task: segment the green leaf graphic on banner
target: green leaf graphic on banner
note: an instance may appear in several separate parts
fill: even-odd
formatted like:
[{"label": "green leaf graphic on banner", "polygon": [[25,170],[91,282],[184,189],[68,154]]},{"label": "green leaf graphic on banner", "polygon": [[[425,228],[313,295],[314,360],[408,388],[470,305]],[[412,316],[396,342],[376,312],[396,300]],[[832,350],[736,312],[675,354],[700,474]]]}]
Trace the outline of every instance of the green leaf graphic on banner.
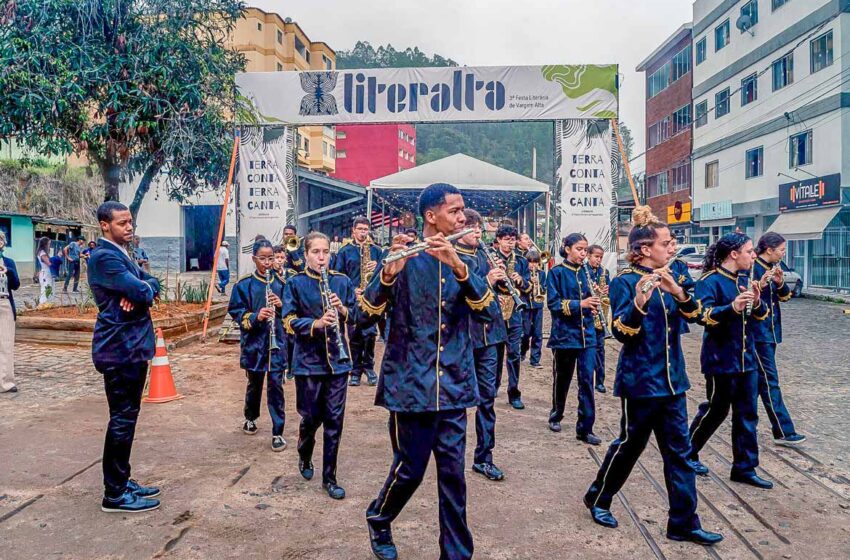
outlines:
[{"label": "green leaf graphic on banner", "polygon": [[544,78],[549,81],[555,81],[561,85],[566,96],[574,100],[598,88],[617,96],[617,65],[547,65],[542,68]]},{"label": "green leaf graphic on banner", "polygon": [[593,114],[593,117],[600,119],[613,119],[618,117],[617,113],[612,111],[607,110],[605,111],[601,111]]},{"label": "green leaf graphic on banner", "polygon": [[578,109],[580,111],[585,112],[591,109],[595,106],[600,103],[600,100],[596,100],[585,106],[579,106]]}]

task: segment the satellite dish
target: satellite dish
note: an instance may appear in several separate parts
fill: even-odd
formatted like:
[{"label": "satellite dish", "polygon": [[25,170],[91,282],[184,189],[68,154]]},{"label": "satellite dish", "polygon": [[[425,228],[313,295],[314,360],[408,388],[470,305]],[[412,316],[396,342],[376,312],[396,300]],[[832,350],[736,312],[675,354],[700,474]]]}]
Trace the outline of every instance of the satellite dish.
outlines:
[{"label": "satellite dish", "polygon": [[754,36],[754,32],[752,30],[753,23],[752,22],[752,18],[747,14],[743,14],[736,20],[736,26],[738,30],[742,33],[749,32],[751,36]]},{"label": "satellite dish", "polygon": [[293,22],[292,18],[290,17],[286,17],[284,20],[284,22],[288,24]]}]

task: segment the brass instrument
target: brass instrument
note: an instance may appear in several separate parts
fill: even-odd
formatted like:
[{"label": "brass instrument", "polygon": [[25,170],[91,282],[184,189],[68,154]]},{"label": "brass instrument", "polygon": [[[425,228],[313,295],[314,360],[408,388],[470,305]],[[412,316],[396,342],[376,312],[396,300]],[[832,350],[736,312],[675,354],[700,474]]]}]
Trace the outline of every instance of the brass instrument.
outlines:
[{"label": "brass instrument", "polygon": [[532,239],[531,243],[532,248],[536,250],[540,256],[540,261],[542,266],[546,266],[551,258],[551,255],[549,251],[541,251]]},{"label": "brass instrument", "polygon": [[[546,295],[540,284],[539,277],[539,270],[531,271],[531,276],[530,281],[532,288],[532,297],[535,303],[543,303],[546,299]],[[542,263],[542,256],[541,261]]]},{"label": "brass instrument", "polygon": [[[429,248],[429,244],[425,241],[411,245],[403,250],[390,254],[382,260],[382,264],[385,265],[415,255],[424,251]],[[469,228],[446,237],[447,241],[454,241],[473,232],[475,228]]]},{"label": "brass instrument", "polygon": [[371,248],[372,242],[371,238],[367,236],[360,246],[360,281],[359,288],[364,290],[371,280],[374,273],[368,270],[368,265],[371,260]]},{"label": "brass instrument", "polygon": [[[522,300],[514,283],[510,276],[515,270],[516,255],[513,253],[506,258],[505,262],[506,274],[510,277],[506,279],[505,284],[509,292],[510,298],[499,296],[499,301],[502,314],[504,320],[508,322],[515,311],[520,311],[526,308],[527,304]],[[500,267],[500,263],[492,248],[485,244],[479,246],[486,256],[491,267],[496,268]]]},{"label": "brass instrument", "polygon": [[[604,303],[594,316],[594,325],[597,330],[602,330],[605,339],[613,337],[612,336],[608,327],[607,315],[603,315]],[[601,288],[598,283],[593,281],[592,278],[590,268],[586,261],[583,266],[593,296],[602,300],[609,299],[601,293]],[[604,281],[604,273],[603,271],[601,278]]]},{"label": "brass instrument", "polygon": [[322,299],[323,309],[324,313],[333,308],[336,319],[331,327],[331,334],[335,337],[338,356],[338,361],[345,363],[351,362],[348,355],[343,341],[337,313],[330,303],[331,288],[330,290],[327,268],[323,266],[320,270],[321,275],[320,288]]},{"label": "brass instrument", "polygon": [[285,248],[287,252],[291,252],[295,251],[299,248],[301,243],[301,239],[297,236],[289,236],[285,241]]},{"label": "brass instrument", "polygon": [[[277,343],[276,332],[276,327],[275,320],[277,316],[276,311],[269,320],[270,329],[269,340],[269,346],[271,351],[277,351],[280,349]],[[272,281],[272,276],[271,267],[265,271],[266,288],[265,292],[266,298],[266,307],[273,307],[270,300],[270,297],[273,293],[271,287]]]}]

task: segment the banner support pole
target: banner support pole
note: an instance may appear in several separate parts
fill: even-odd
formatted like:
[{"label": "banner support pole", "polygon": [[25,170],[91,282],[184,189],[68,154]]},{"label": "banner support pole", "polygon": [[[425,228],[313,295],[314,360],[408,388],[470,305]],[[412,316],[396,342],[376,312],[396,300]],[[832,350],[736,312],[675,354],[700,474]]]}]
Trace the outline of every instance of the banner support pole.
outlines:
[{"label": "banner support pole", "polygon": [[238,150],[240,139],[240,131],[238,128],[235,133],[228,176],[222,208],[217,236],[217,240],[214,251],[214,257],[204,314],[203,327],[201,341],[206,343],[206,338],[210,314],[211,303],[217,270],[221,244],[223,237],[227,211],[229,205],[231,189],[232,188]]},{"label": "banner support pole", "polygon": [[634,179],[630,167],[627,155],[625,151],[623,141],[620,132],[618,123],[616,118],[610,120],[616,137],[620,152],[622,161],[636,206],[641,204],[637,191]]}]

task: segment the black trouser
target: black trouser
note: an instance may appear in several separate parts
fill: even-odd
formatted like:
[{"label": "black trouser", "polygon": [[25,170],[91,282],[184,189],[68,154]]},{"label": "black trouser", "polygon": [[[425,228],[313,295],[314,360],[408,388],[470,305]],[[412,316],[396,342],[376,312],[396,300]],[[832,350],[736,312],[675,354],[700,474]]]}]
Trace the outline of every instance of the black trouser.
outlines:
[{"label": "black trouser", "polygon": [[691,425],[690,432],[693,458],[697,458],[699,452],[726,418],[731,407],[732,413],[732,436],[733,458],[732,475],[755,475],[755,470],[759,463],[758,454],[757,428],[758,418],[757,412],[758,384],[756,371],[733,374],[706,375],[706,389],[708,400],[700,404],[698,412]]},{"label": "black trouser", "polygon": [[522,322],[512,317],[512,319],[507,325],[507,342],[496,345],[498,353],[498,376],[501,380],[505,361],[507,361],[508,381],[507,397],[509,402],[513,400],[521,398],[521,392],[518,386],[520,373],[521,362],[520,349],[523,330]]},{"label": "black trouser", "polygon": [[110,417],[106,433],[102,463],[106,498],[116,499],[124,493],[131,474],[130,458],[138,416],[148,368],[148,362],[136,362],[118,366],[95,366],[103,376]]},{"label": "black trouser", "polygon": [[542,340],[543,312],[543,308],[530,308],[524,312],[527,316],[527,323],[524,324],[524,333],[521,346],[521,355],[523,358],[530,349],[530,365],[539,365],[542,354]]},{"label": "black trouser", "polygon": [[575,370],[578,369],[578,410],[576,426],[576,433],[581,436],[591,433],[595,420],[595,406],[593,382],[593,370],[595,363],[595,347],[580,349],[553,349],[553,378],[552,407],[549,418],[549,422],[559,422],[563,419],[567,395]]},{"label": "black trouser", "polygon": [[80,260],[75,261],[66,261],[66,275],[64,285],[64,290],[68,291],[67,290],[72,275],[74,280],[73,289],[75,291],[77,291],[79,282],[80,274]]},{"label": "black trouser", "polygon": [[296,408],[302,418],[299,430],[298,453],[303,460],[311,460],[315,444],[316,432],[321,425],[324,429],[323,442],[323,484],[336,484],[336,470],[339,447],[343,428],[347,386],[347,375],[328,375],[306,376],[299,375],[295,377],[296,393]]},{"label": "black trouser", "polygon": [[285,346],[287,354],[287,368],[286,370],[287,376],[291,377],[292,373],[293,355],[295,343],[295,337],[292,335],[286,334]]},{"label": "black trouser", "polygon": [[375,346],[377,334],[374,327],[365,330],[358,328],[351,324],[348,329],[349,340],[350,344],[352,368],[351,376],[359,379],[364,374],[371,378],[374,376],[374,360]]},{"label": "black trouser", "polygon": [[267,389],[267,403],[272,423],[272,436],[283,435],[285,420],[285,398],[282,385],[284,373],[280,371],[264,372],[256,372],[246,371],[247,383],[244,411],[246,420],[256,421],[259,416],[264,381],[268,376]]},{"label": "black trouser", "polygon": [[695,474],[687,462],[690,451],[686,394],[667,397],[621,399],[620,436],[611,443],[595,480],[587,492],[586,499],[593,506],[610,510],[613,498],[623,486],[651,436],[654,432],[663,461],[665,481],[669,503],[667,530],[681,534],[700,527],[700,521],[696,513],[697,501]]},{"label": "black trouser", "polygon": [[467,417],[465,409],[435,412],[409,413],[390,412],[389,430],[393,451],[393,462],[383,488],[367,510],[367,520],[380,528],[388,526],[399,514],[420,484],[426,471],[431,454],[435,457],[438,487],[441,560],[458,560],[471,558],[473,553],[473,539],[468,527],[466,515],[465,450]]},{"label": "black trouser", "polygon": [[596,330],[597,342],[595,360],[595,383],[598,385],[604,385],[605,379],[605,340],[603,332],[604,331]]},{"label": "black trouser", "polygon": [[493,463],[492,452],[495,446],[495,426],[496,420],[495,399],[500,383],[497,366],[498,360],[498,352],[496,344],[473,350],[476,375],[481,400],[477,408],[475,424],[476,432],[476,445],[474,456],[474,463]]},{"label": "black trouser", "polygon": [[776,344],[756,342],[756,355],[759,367],[758,384],[759,393],[771,425],[774,438],[783,438],[796,433],[795,427],[785,404],[779,383],[779,376],[775,358]]}]

